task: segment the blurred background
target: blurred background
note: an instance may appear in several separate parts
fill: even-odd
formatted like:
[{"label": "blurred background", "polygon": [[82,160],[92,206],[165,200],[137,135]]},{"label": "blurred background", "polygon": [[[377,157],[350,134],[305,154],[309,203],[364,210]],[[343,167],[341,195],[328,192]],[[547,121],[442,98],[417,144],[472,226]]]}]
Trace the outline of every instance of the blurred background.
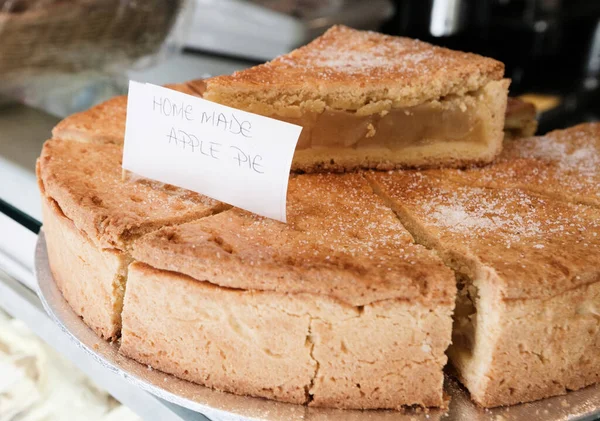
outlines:
[{"label": "blurred background", "polygon": [[[35,281],[32,277],[33,251],[41,219],[34,167],[41,145],[60,118],[126,92],[128,79],[159,84],[177,82],[233,72],[274,58],[314,39],[335,23],[425,40],[435,44],[494,57],[506,63],[506,75],[512,79],[511,96],[519,96],[537,105],[540,133],[600,118],[600,0],[148,0],[0,0],[0,420],[93,420],[112,421],[140,419],[206,420],[200,414],[184,416],[104,370],[91,370],[92,364],[68,345],[45,314],[35,294]],[[46,341],[32,335],[30,329]]]},{"label": "blurred background", "polygon": [[512,80],[511,95],[521,95],[537,104],[540,114],[540,133],[581,121],[597,119],[598,97],[598,79],[600,71],[600,1],[590,0],[198,0],[0,0],[0,90],[4,95],[62,116],[85,108],[117,93],[124,92],[128,78],[165,83],[230,72],[271,59],[315,38],[332,25],[339,23],[358,28],[417,38],[456,49],[481,53],[503,61]]}]

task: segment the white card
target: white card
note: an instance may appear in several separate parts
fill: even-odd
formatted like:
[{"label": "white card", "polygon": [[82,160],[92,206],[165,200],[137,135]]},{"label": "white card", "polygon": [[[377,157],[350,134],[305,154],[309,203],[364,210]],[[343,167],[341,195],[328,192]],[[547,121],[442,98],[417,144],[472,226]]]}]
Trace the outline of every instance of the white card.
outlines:
[{"label": "white card", "polygon": [[302,127],[218,104],[196,97],[158,86],[130,81],[129,89],[123,161],[123,168],[144,177],[185,188],[264,216],[286,222],[286,197],[290,168],[294,152]]}]

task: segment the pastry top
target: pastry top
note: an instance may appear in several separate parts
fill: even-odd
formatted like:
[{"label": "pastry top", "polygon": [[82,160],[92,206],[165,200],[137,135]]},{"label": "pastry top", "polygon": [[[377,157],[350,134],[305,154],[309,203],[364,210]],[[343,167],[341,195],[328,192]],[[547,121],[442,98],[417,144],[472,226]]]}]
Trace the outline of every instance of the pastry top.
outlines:
[{"label": "pastry top", "polygon": [[454,275],[433,253],[413,243],[413,239],[399,222],[394,214],[372,191],[365,179],[359,174],[322,174],[318,175],[301,175],[290,179],[287,203],[287,224],[252,214],[236,208],[192,223],[166,228],[138,239],[134,244],[132,252],[135,259],[161,269],[175,271],[225,287],[253,290],[272,290],[284,292],[326,294],[352,305],[358,306],[385,299],[408,299],[428,303],[452,303],[455,295]]},{"label": "pastry top", "polygon": [[542,161],[555,163],[565,172],[576,172],[584,176],[598,176],[600,172],[600,123],[584,123],[566,129],[554,131],[542,136],[510,141],[505,145],[503,153],[499,156],[499,160],[511,160],[517,158],[537,159]]},{"label": "pastry top", "polygon": [[471,185],[503,187],[518,187],[566,199],[574,202],[600,206],[600,123],[586,123],[563,130],[554,131],[544,136],[506,140],[503,151],[495,163],[490,166],[465,170],[435,170],[431,173],[444,178],[450,178],[458,182]]},{"label": "pastry top", "polygon": [[120,146],[109,144],[92,144],[55,139],[45,142],[38,163],[38,179],[43,194],[55,201],[65,215],[99,247],[125,249],[130,241],[143,234],[169,224],[185,222],[208,215],[224,208],[224,204],[187,190],[144,179],[130,179],[123,181],[121,164],[122,150]]},{"label": "pastry top", "polygon": [[413,172],[395,172],[391,173],[373,173],[368,176],[398,207],[425,230],[426,234],[445,249],[459,252],[468,259],[474,258],[479,267],[489,267],[498,278],[505,299],[518,299],[554,296],[579,285],[600,281],[600,211],[591,207],[552,200],[531,194],[519,189],[496,189],[473,187],[458,184],[423,173]]},{"label": "pastry top", "polygon": [[[127,106],[127,96],[123,95],[112,98],[89,109],[69,116],[61,121],[53,128],[52,133],[54,138],[84,142],[97,143],[109,143],[122,145],[124,140]],[[186,94],[198,96],[198,92],[194,89],[186,84],[171,84],[164,87],[175,90]]]},{"label": "pastry top", "polygon": [[489,82],[503,78],[504,66],[498,61],[473,54],[455,51],[412,39],[385,35],[373,32],[356,30],[343,26],[334,26],[323,35],[307,45],[264,64],[240,71],[228,76],[219,76],[206,80],[206,91],[203,98],[253,112],[274,113],[285,108],[299,108],[319,112],[325,109],[356,110],[365,114],[379,112],[384,108],[413,106],[451,94],[461,95],[479,89]]},{"label": "pastry top", "polygon": [[52,133],[54,138],[84,142],[97,143],[123,144],[124,140],[125,125],[127,105],[127,96],[117,96],[81,112],[70,115],[61,121],[53,128]]}]

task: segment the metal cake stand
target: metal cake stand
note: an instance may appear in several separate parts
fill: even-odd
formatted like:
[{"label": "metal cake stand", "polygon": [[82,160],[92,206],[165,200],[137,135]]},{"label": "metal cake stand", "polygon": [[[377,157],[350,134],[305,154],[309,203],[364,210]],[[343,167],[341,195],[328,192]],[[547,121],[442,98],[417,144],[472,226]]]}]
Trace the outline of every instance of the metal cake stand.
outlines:
[{"label": "metal cake stand", "polygon": [[264,399],[241,396],[220,392],[183,380],[141,364],[118,353],[118,343],[106,342],[95,335],[71,309],[56,286],[49,265],[43,231],[38,238],[35,257],[35,270],[39,288],[38,294],[48,314],[67,336],[80,348],[92,357],[101,368],[121,376],[135,387],[140,388],[160,398],[204,415],[214,421],[246,420],[269,421],[430,421],[438,420],[460,421],[588,421],[600,419],[600,384],[560,396],[532,403],[488,410],[481,409],[471,402],[466,391],[450,376],[446,376],[445,389],[450,398],[449,408],[445,410],[434,410],[408,409],[404,411],[356,411],[321,409],[281,403]]}]

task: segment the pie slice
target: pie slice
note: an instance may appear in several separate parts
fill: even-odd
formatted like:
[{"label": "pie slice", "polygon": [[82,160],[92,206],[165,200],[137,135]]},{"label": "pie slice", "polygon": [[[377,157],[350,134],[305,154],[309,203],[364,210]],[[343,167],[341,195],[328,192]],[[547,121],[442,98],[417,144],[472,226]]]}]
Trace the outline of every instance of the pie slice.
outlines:
[{"label": "pie slice", "polygon": [[292,164],[292,170],[311,172],[326,170],[342,171],[360,168],[378,168],[459,166],[490,162],[501,150],[509,80],[503,80],[504,64],[492,59],[438,47],[416,40],[351,29],[343,26],[335,26],[310,44],[265,64],[237,72],[229,76],[220,76],[190,84],[199,86],[205,99],[304,126]]},{"label": "pie slice", "polygon": [[515,97],[509,97],[507,104],[504,127],[505,137],[510,139],[533,136],[537,129],[538,123],[536,117],[536,108],[534,104]]},{"label": "pie slice", "polygon": [[[93,107],[87,110],[71,115],[64,119],[55,126],[52,132],[54,138],[65,140],[73,140],[82,142],[99,143],[106,143],[122,145],[124,141],[125,128],[127,105],[127,96],[123,95],[112,98]],[[192,89],[186,84],[171,84],[164,87],[191,95],[198,95],[196,90]]]},{"label": "pie slice", "polygon": [[146,180],[122,182],[121,177],[121,165],[122,147],[110,144],[90,144],[54,139],[45,143],[37,165],[38,181],[42,195],[43,219],[51,269],[59,288],[71,306],[101,337],[115,339],[120,331],[121,310],[128,264],[131,260],[128,251],[129,245],[135,238],[166,225],[185,222],[217,212],[225,208],[224,204],[189,191]]},{"label": "pie slice", "polygon": [[516,187],[568,201],[596,206],[600,206],[600,123],[586,123],[563,130],[554,131],[544,136],[507,140],[502,153],[494,164],[486,167],[463,170],[444,169],[440,170],[432,170],[432,174],[470,185],[493,187]]},{"label": "pie slice", "polygon": [[492,189],[464,186],[423,173],[396,172],[392,173],[373,173],[368,176],[375,189],[394,209],[403,223],[415,237],[416,241],[434,250],[457,272],[459,284],[452,343],[448,355],[464,385],[468,388],[474,401],[485,407],[514,404],[566,393],[600,381],[600,265],[600,210],[537,196],[518,189]]},{"label": "pie slice", "polygon": [[443,406],[442,388],[445,351],[450,342],[455,291],[454,275],[433,253],[414,243],[412,238],[359,174],[300,175],[289,180],[287,224],[235,209],[183,225],[168,227],[140,238],[133,245],[133,255],[137,262],[130,266],[124,309],[121,352],[129,357],[182,378],[225,391],[311,405],[345,408],[398,408],[404,405]]}]

